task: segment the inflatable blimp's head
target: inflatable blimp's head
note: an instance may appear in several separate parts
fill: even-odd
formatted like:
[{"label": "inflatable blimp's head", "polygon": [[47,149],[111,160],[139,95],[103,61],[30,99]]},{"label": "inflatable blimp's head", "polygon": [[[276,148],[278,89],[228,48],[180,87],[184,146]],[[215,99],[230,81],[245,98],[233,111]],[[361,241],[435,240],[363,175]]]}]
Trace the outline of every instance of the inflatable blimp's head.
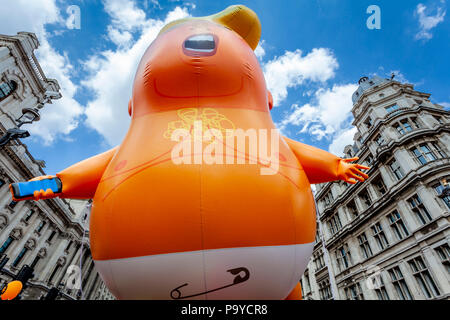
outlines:
[{"label": "inflatable blimp's head", "polygon": [[133,117],[153,112],[173,110],[181,107],[192,108],[202,106],[239,108],[245,100],[246,107],[258,110],[268,110],[271,106],[271,97],[266,88],[264,77],[258,61],[253,51],[257,47],[261,33],[261,24],[256,14],[246,6],[234,5],[215,15],[198,18],[187,18],[174,21],[165,26],[146,51],[138,67],[133,86],[133,97],[130,101],[129,112]]}]

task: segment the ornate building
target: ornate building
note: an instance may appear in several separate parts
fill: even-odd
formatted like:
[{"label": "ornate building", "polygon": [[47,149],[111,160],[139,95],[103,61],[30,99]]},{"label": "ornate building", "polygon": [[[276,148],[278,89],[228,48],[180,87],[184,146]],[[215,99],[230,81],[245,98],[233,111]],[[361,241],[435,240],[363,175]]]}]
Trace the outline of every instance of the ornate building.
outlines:
[{"label": "ornate building", "polygon": [[441,106],[430,102],[430,94],[416,91],[411,84],[405,84],[389,79],[362,77],[359,82],[359,88],[354,94],[352,111],[357,132],[352,146],[347,146],[344,151],[347,157],[360,157],[360,162],[372,168],[368,172],[370,177],[367,181],[354,185],[338,182],[317,185],[316,191],[318,232],[313,257],[301,280],[304,299],[368,299],[392,300],[407,299],[450,299],[450,232],[449,223],[450,201],[450,147],[450,113]]},{"label": "ornate building", "polygon": [[[28,180],[36,176],[44,175],[45,161],[34,159],[25,145],[19,140],[12,140],[0,148],[0,287],[12,280],[21,272],[28,268],[34,274],[21,294],[21,299],[40,299],[50,292],[58,294],[59,299],[113,299],[96,272],[90,255],[87,226],[89,203],[85,201],[68,201],[59,199],[13,202],[8,187],[9,183]],[[0,134],[5,135],[7,130],[17,127],[17,121],[27,109],[32,109],[37,113],[43,109],[45,104],[61,97],[57,80],[46,78],[33,52],[40,45],[34,33],[20,32],[15,36],[0,35]]]}]

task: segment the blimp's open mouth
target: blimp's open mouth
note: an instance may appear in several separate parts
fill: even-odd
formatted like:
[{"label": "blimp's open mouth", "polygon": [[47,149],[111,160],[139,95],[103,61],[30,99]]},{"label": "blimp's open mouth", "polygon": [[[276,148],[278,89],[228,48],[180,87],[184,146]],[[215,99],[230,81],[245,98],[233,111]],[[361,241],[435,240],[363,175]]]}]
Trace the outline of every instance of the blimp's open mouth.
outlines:
[{"label": "blimp's open mouth", "polygon": [[184,41],[183,45],[184,53],[191,56],[198,56],[213,55],[216,51],[217,41],[215,36],[211,34],[202,34],[198,35],[191,36]]}]

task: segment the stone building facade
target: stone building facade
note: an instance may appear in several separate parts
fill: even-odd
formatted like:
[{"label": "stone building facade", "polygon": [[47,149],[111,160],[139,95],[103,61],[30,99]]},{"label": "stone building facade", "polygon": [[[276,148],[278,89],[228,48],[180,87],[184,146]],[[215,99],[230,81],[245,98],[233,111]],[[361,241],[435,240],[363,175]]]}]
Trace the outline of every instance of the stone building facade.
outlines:
[{"label": "stone building facade", "polygon": [[370,167],[368,181],[354,185],[338,182],[317,185],[316,193],[318,230],[313,257],[301,279],[304,299],[399,300],[450,299],[450,232],[449,223],[450,201],[450,143],[450,113],[441,106],[430,102],[430,94],[416,91],[413,86],[388,79],[362,77],[359,82],[359,87],[353,96],[353,124],[357,129],[353,145],[345,147],[345,157],[360,157],[359,162]]},{"label": "stone building facade", "polygon": [[[26,181],[36,176],[44,175],[45,162],[34,158],[20,140],[13,140],[6,145],[0,148],[0,287],[14,279],[25,265],[32,267],[35,273],[21,294],[21,299],[41,299],[53,288],[57,288],[59,292],[58,299],[112,299],[113,297],[105,287],[101,279],[95,270],[89,249],[88,232],[89,203],[85,201],[56,199],[14,202],[9,191],[8,185],[13,182]],[[22,114],[23,108],[31,108],[45,113],[44,105],[61,97],[57,80],[46,78],[33,52],[40,45],[34,33],[21,32],[14,36],[0,35],[0,135],[17,126],[17,120]],[[81,271],[77,270],[75,266],[81,267]]]}]

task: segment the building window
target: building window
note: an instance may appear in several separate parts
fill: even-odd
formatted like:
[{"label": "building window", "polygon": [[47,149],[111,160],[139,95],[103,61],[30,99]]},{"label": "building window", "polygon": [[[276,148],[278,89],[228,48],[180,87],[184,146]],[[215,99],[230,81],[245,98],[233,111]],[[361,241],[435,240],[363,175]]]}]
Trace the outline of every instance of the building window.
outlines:
[{"label": "building window", "polygon": [[355,202],[353,200],[349,202],[346,207],[347,207],[348,212],[349,212],[353,219],[357,217],[358,215],[358,213]]},{"label": "building window", "polygon": [[5,185],[6,182],[2,179],[0,179],[0,186],[1,188],[4,184]]},{"label": "building window", "polygon": [[328,223],[331,234],[333,235],[338,232],[338,231],[342,229],[342,225],[338,214],[335,214],[329,221]]},{"label": "building window", "polygon": [[402,179],[404,177],[404,173],[398,162],[397,163],[396,159],[393,159],[389,164],[389,166],[391,169],[394,175],[397,179],[398,180]]},{"label": "building window", "polygon": [[73,242],[73,240],[70,240],[70,241],[67,246],[65,250],[65,251],[69,251],[70,248]]},{"label": "building window", "polygon": [[384,281],[382,276],[381,274],[378,276],[373,278],[374,285],[374,289],[376,292],[377,296],[379,300],[390,300],[389,296],[385,287]]},{"label": "building window", "polygon": [[333,196],[331,192],[327,192],[329,193],[325,194],[324,199],[325,203],[327,206],[331,204],[334,200]]},{"label": "building window", "polygon": [[31,268],[35,268],[35,267],[40,259],[41,258],[38,254],[34,259],[31,265],[30,266]]},{"label": "building window", "polygon": [[324,259],[324,255],[322,251],[320,251],[314,255],[314,261],[316,268],[316,270],[318,270],[322,269],[325,265]]},{"label": "building window", "polygon": [[342,271],[350,267],[351,260],[350,253],[349,249],[347,244],[344,245],[337,249],[336,253],[338,266],[340,271]]},{"label": "building window", "polygon": [[12,201],[8,204],[9,208],[13,209],[17,204],[19,202],[13,201]]},{"label": "building window", "polygon": [[397,105],[393,105],[385,108],[388,114],[389,113],[390,113],[399,109],[399,106]]},{"label": "building window", "polygon": [[438,121],[439,124],[443,125],[444,124],[444,120],[443,122],[442,117],[433,115],[433,117],[434,117],[436,121]]},{"label": "building window", "polygon": [[375,138],[375,142],[380,146],[383,145],[385,141],[383,137],[381,137],[383,136],[379,134],[379,136],[378,134]]},{"label": "building window", "polygon": [[405,132],[402,126],[398,124],[397,124],[394,126],[396,130],[397,130],[400,135],[404,135],[405,133]]},{"label": "building window", "polygon": [[365,121],[364,123],[369,130],[373,125],[373,119],[372,121],[371,117],[368,117]]},{"label": "building window", "polygon": [[311,292],[311,286],[309,277],[309,273],[307,272],[305,272],[304,276],[306,280],[305,284],[305,288],[304,289],[305,293],[307,293]]},{"label": "building window", "polygon": [[389,246],[388,240],[387,239],[385,235],[381,225],[379,221],[378,223],[371,227],[373,235],[376,240],[380,250],[383,250]]},{"label": "building window", "polygon": [[365,233],[362,233],[358,238],[359,243],[361,251],[362,252],[365,259],[366,259],[372,256],[373,255],[369,242]]},{"label": "building window", "polygon": [[54,237],[56,233],[56,231],[52,231],[52,232],[47,240],[49,242],[51,242]]},{"label": "building window", "polygon": [[51,284],[49,285],[54,284],[52,283],[53,279],[61,267],[61,265],[57,264],[52,273],[50,276],[50,278],[48,280],[48,284]]},{"label": "building window", "polygon": [[441,262],[445,267],[448,273],[449,272],[450,274],[450,249],[448,244],[444,244],[436,248],[435,250],[437,253],[441,261]]},{"label": "building window", "polygon": [[319,291],[319,295],[321,300],[330,300],[333,298],[332,295],[330,283],[328,278],[324,280],[323,280],[318,283]]},{"label": "building window", "polygon": [[364,297],[360,283],[356,283],[356,284],[350,286],[346,288],[345,289],[345,293],[348,301],[349,300],[364,300]]},{"label": "building window", "polygon": [[34,214],[34,210],[29,210],[25,215],[24,221],[25,220],[27,223],[33,215]]},{"label": "building window", "polygon": [[442,158],[446,158],[447,156],[446,154],[442,149],[438,143],[434,142],[432,142],[432,145],[435,150],[440,157]]},{"label": "building window", "polygon": [[430,273],[423,260],[420,256],[408,261],[408,262],[412,270],[414,276],[418,284],[422,290],[425,296],[429,299],[436,297],[440,295],[439,291],[435,283],[432,278]]},{"label": "building window", "polygon": [[413,300],[413,299],[410,292],[408,287],[405,281],[402,273],[399,267],[400,266],[397,266],[387,271],[389,274],[393,285],[396,290],[399,299],[402,300]]},{"label": "building window", "polygon": [[401,124],[404,128],[406,132],[411,132],[412,130],[412,128],[408,120],[406,119],[404,120],[403,120],[400,122]]},{"label": "building window", "polygon": [[409,199],[408,198],[408,202],[411,208],[415,213],[419,221],[424,225],[433,220],[431,216],[418,195],[415,195]]},{"label": "building window", "polygon": [[372,201],[367,190],[365,188],[359,195],[364,205],[365,209],[366,209],[371,206],[372,202]]},{"label": "building window", "polygon": [[5,241],[1,247],[0,248],[0,254],[3,254],[7,250],[10,245],[14,240],[14,238],[10,236],[5,240]]},{"label": "building window", "polygon": [[0,83],[0,101],[4,99],[10,95],[15,91],[17,87],[17,83],[13,81],[8,81],[10,82],[4,82]]},{"label": "building window", "polygon": [[437,193],[437,194],[439,197],[450,210],[450,196],[448,195],[443,195],[443,192],[445,187],[440,181],[439,183],[433,186],[433,187]]},{"label": "building window", "polygon": [[372,185],[373,185],[377,192],[380,197],[387,193],[386,192],[386,187],[381,176],[379,176],[372,181]]},{"label": "building window", "polygon": [[45,221],[41,221],[39,225],[38,226],[35,231],[39,233],[42,230],[46,223]]},{"label": "building window", "polygon": [[12,266],[16,267],[20,262],[23,258],[29,249],[26,247],[24,247],[20,252],[12,264]]},{"label": "building window", "polygon": [[421,164],[423,165],[429,162],[429,161],[433,161],[437,159],[426,144],[423,144],[418,147],[416,147],[412,149],[411,150]]},{"label": "building window", "polygon": [[411,118],[412,123],[413,123],[416,128],[416,129],[420,129],[421,127],[421,126],[416,117],[412,117],[414,118]]},{"label": "building window", "polygon": [[409,233],[400,215],[396,209],[395,211],[394,211],[388,215],[388,219],[390,223],[390,225],[396,236],[398,240],[402,240],[404,238],[409,235]]}]

